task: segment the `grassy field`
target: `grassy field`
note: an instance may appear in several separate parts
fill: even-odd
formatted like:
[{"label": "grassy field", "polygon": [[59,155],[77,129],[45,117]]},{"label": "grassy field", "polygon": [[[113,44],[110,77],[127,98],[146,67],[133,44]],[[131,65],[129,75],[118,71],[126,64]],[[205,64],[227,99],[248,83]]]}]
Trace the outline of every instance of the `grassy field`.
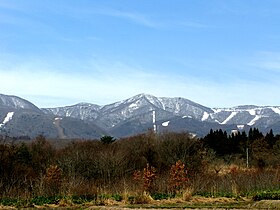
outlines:
[{"label": "grassy field", "polygon": [[263,199],[272,199],[270,200],[262,200],[260,196],[266,193],[259,193],[257,201],[256,199],[256,195],[248,197],[206,197],[195,195],[184,196],[184,195],[158,200],[154,199],[151,195],[145,193],[132,196],[130,195],[104,195],[93,198],[86,197],[64,196],[36,197],[32,199],[0,199],[0,209],[6,209],[21,208],[30,209],[32,208],[61,209],[131,209],[184,209],[188,208],[193,209],[280,209],[280,200],[273,200],[275,194],[271,192],[269,197],[266,195]]}]

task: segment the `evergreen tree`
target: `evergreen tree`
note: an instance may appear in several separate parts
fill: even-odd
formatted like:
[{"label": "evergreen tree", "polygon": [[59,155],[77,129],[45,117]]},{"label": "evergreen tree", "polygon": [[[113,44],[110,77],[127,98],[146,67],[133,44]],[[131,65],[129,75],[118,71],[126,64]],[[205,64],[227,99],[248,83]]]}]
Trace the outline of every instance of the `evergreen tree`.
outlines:
[{"label": "evergreen tree", "polygon": [[103,144],[110,144],[114,142],[115,142],[116,139],[114,137],[105,135],[106,136],[101,137],[100,140]]},{"label": "evergreen tree", "polygon": [[268,144],[270,148],[274,148],[273,147],[276,142],[276,139],[273,133],[273,132],[272,128],[269,133],[266,134],[265,139],[265,140]]}]

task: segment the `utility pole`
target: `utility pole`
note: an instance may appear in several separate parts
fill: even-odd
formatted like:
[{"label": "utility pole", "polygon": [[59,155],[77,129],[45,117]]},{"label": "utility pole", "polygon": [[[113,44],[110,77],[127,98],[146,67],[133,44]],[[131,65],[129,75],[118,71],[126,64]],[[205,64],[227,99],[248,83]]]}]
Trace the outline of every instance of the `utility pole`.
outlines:
[{"label": "utility pole", "polygon": [[249,165],[249,150],[247,146],[246,151],[246,166],[248,169]]}]

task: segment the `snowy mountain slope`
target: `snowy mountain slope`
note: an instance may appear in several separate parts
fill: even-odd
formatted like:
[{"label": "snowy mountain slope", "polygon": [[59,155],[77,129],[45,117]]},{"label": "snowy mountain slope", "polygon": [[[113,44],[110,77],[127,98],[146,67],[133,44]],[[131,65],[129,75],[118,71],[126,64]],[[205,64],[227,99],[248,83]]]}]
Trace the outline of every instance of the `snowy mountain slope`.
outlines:
[{"label": "snowy mountain slope", "polygon": [[154,110],[158,113],[157,117],[158,119],[165,118],[173,117],[173,113],[167,111],[162,109],[162,105],[160,101],[155,97],[150,95],[142,94],[138,95],[123,101],[104,106],[100,110],[100,115],[97,119],[98,123],[104,125],[109,129],[118,125],[132,118],[139,118],[143,123],[152,122],[152,113]]},{"label": "snowy mountain slope", "polygon": [[[69,107],[47,109],[54,114],[61,116],[67,116],[85,120],[93,121],[107,129],[113,128],[129,119],[146,115],[145,123],[151,122],[151,114],[154,109],[156,111],[157,119],[158,121],[171,119],[175,116],[179,116],[198,120],[204,122],[217,123],[221,125],[229,125],[234,124],[241,128],[245,126],[253,126],[259,122],[257,121],[267,121],[268,126],[272,123],[280,118],[280,107],[274,106],[269,106],[261,107],[249,105],[230,108],[214,108],[212,109],[201,105],[187,99],[176,97],[178,98],[157,97],[146,94],[139,94],[131,98],[108,105],[102,106],[87,104],[82,108],[80,104]],[[85,109],[90,111],[85,112]]]},{"label": "snowy mountain slope", "polygon": [[236,125],[230,124],[229,125],[225,124],[222,125],[214,122],[206,122],[187,117],[186,118],[178,117],[174,117],[174,118],[167,121],[166,122],[158,123],[157,128],[160,131],[172,131],[179,132],[186,131],[195,135],[201,137],[209,133],[210,129],[217,130],[217,129],[221,129],[228,132],[229,133],[233,130],[237,129]]},{"label": "snowy mountain slope", "polygon": [[254,126],[259,121],[266,121],[270,122],[271,120],[273,121],[277,121],[280,117],[280,107],[272,106],[265,106],[261,107],[253,106],[237,106],[239,107],[227,108],[223,108],[213,109],[214,113],[210,115],[212,120],[214,120],[219,123],[222,124],[234,124],[245,125]]},{"label": "snowy mountain slope", "polygon": [[[205,115],[210,115],[207,113],[213,113],[213,110],[183,98],[172,98],[160,97],[158,98],[154,96],[146,94],[139,94],[131,98],[104,106],[100,106],[89,104],[82,108],[79,104],[70,107],[66,107],[43,109],[44,113],[50,112],[56,115],[61,116],[67,116],[80,119],[94,121],[98,124],[104,126],[109,129],[131,118],[135,118],[136,116],[140,116],[147,115],[146,122],[151,122],[151,113],[155,110],[157,114],[157,120],[171,118],[175,116],[184,116],[182,115],[190,116],[195,119],[202,119],[206,120]],[[84,111],[85,107],[90,111],[86,113]],[[94,109],[90,108],[90,107],[94,106]]]},{"label": "snowy mountain slope", "polygon": [[104,134],[113,135],[117,137],[127,136],[145,132],[149,129],[153,128],[153,118],[152,113],[155,112],[158,131],[187,131],[201,135],[207,134],[210,129],[239,130],[247,130],[251,127],[256,127],[265,132],[272,127],[280,132],[280,128],[276,127],[280,124],[280,106],[258,106],[248,105],[229,108],[209,108],[186,99],[178,97],[174,98],[158,97],[146,94],[139,94],[130,98],[117,102],[103,106],[87,103],[80,103],[75,105],[63,107],[40,109],[31,103],[15,96],[10,96],[0,95],[0,132],[4,130],[11,135],[18,135],[23,134],[32,136],[43,133],[52,137],[59,136],[65,138],[97,138]]},{"label": "snowy mountain slope", "polygon": [[87,103],[81,103],[74,105],[70,106],[53,108],[43,108],[42,111],[46,114],[53,114],[58,116],[62,116],[76,118],[83,120],[94,120],[98,117],[100,108],[100,106],[98,105]]},{"label": "snowy mountain slope", "polygon": [[30,102],[26,100],[16,96],[12,96],[0,94],[0,105],[1,107],[5,107],[17,109],[26,109],[35,111],[40,112],[41,112],[41,110],[33,104]]},{"label": "snowy mountain slope", "polygon": [[[229,108],[209,108],[196,103],[187,99],[176,97],[178,98],[157,97],[146,94],[139,94],[130,98],[114,103],[103,106],[101,106],[90,104],[85,104],[82,107],[80,104],[69,107],[47,109],[52,113],[61,116],[66,116],[94,122],[106,130],[114,134],[120,135],[123,134],[128,135],[139,132],[144,129],[145,130],[148,126],[152,127],[152,112],[156,111],[156,122],[165,122],[164,126],[160,125],[166,129],[177,130],[182,124],[189,125],[184,127],[186,131],[191,130],[191,120],[195,124],[200,121],[200,126],[205,132],[211,128],[229,128],[241,130],[250,127],[259,126],[261,130],[265,130],[280,120],[280,107],[274,106],[264,106],[262,107],[250,105],[240,106]],[[186,120],[186,124],[182,122]],[[176,117],[176,122],[173,121]],[[176,129],[176,123],[178,124]]]},{"label": "snowy mountain slope", "polygon": [[12,118],[14,114],[14,112],[8,112],[2,123],[0,123],[0,129],[2,127],[6,124],[11,120],[12,120]]},{"label": "snowy mountain slope", "polygon": [[12,137],[28,137],[33,138],[39,135],[43,135],[49,138],[89,138],[87,139],[95,138],[99,138],[103,135],[108,133],[93,123],[89,123],[83,120],[67,117],[59,118],[59,122],[56,116],[50,112],[44,112],[37,107],[31,103],[25,100],[15,96],[11,96],[0,94],[0,135],[6,135]]}]

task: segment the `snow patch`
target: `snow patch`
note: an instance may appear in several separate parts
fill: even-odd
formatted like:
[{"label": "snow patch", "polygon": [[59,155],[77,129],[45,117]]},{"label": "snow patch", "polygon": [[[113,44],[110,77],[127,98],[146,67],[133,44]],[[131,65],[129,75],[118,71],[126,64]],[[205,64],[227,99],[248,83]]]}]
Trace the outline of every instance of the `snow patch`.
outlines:
[{"label": "snow patch", "polygon": [[0,124],[0,128],[10,121],[10,119],[11,121],[14,114],[14,112],[8,112],[3,122]]},{"label": "snow patch", "polygon": [[249,109],[251,110],[246,110],[248,111],[250,115],[255,116],[256,114],[256,110],[254,109]]},{"label": "snow patch", "polygon": [[237,128],[241,130],[244,129],[245,125],[237,125]]},{"label": "snow patch", "polygon": [[221,112],[223,110],[218,108],[214,108],[211,110],[213,110],[215,114]]},{"label": "snow patch", "polygon": [[177,102],[175,105],[175,110],[174,111],[177,115],[180,111],[180,106]]},{"label": "snow patch", "polygon": [[162,126],[167,127],[169,125],[170,121],[165,121],[167,122],[163,122],[162,125]]},{"label": "snow patch", "polygon": [[198,135],[194,133],[193,133],[189,133],[193,139],[194,138]]},{"label": "snow patch", "polygon": [[219,122],[216,118],[215,121],[216,122],[220,124],[222,123],[220,122]]},{"label": "snow patch", "polygon": [[235,130],[231,130],[231,134],[235,136],[238,135],[238,130],[234,129]]},{"label": "snow patch", "polygon": [[185,119],[183,118],[188,118],[192,119],[194,117],[190,116],[184,116],[181,118]]},{"label": "snow patch", "polygon": [[275,107],[271,107],[271,110],[280,115],[280,108]]},{"label": "snow patch", "polygon": [[66,113],[66,117],[70,117],[71,115],[71,114],[70,110],[67,110]]},{"label": "snow patch", "polygon": [[62,118],[57,117],[56,116],[55,121],[60,120],[62,120]]},{"label": "snow patch", "polygon": [[201,120],[202,121],[204,121],[208,119],[209,117],[209,113],[206,112],[205,111]]},{"label": "snow patch", "polygon": [[238,113],[234,111],[234,112],[231,113],[228,118],[224,120],[221,124],[225,124],[233,118],[233,117]]},{"label": "snow patch", "polygon": [[257,115],[254,117],[255,118],[251,120],[247,125],[251,126],[255,124],[257,120],[259,120],[262,116],[261,115]]},{"label": "snow patch", "polygon": [[129,108],[133,108],[134,109],[138,108],[138,105],[135,103],[133,103],[129,105]]}]

